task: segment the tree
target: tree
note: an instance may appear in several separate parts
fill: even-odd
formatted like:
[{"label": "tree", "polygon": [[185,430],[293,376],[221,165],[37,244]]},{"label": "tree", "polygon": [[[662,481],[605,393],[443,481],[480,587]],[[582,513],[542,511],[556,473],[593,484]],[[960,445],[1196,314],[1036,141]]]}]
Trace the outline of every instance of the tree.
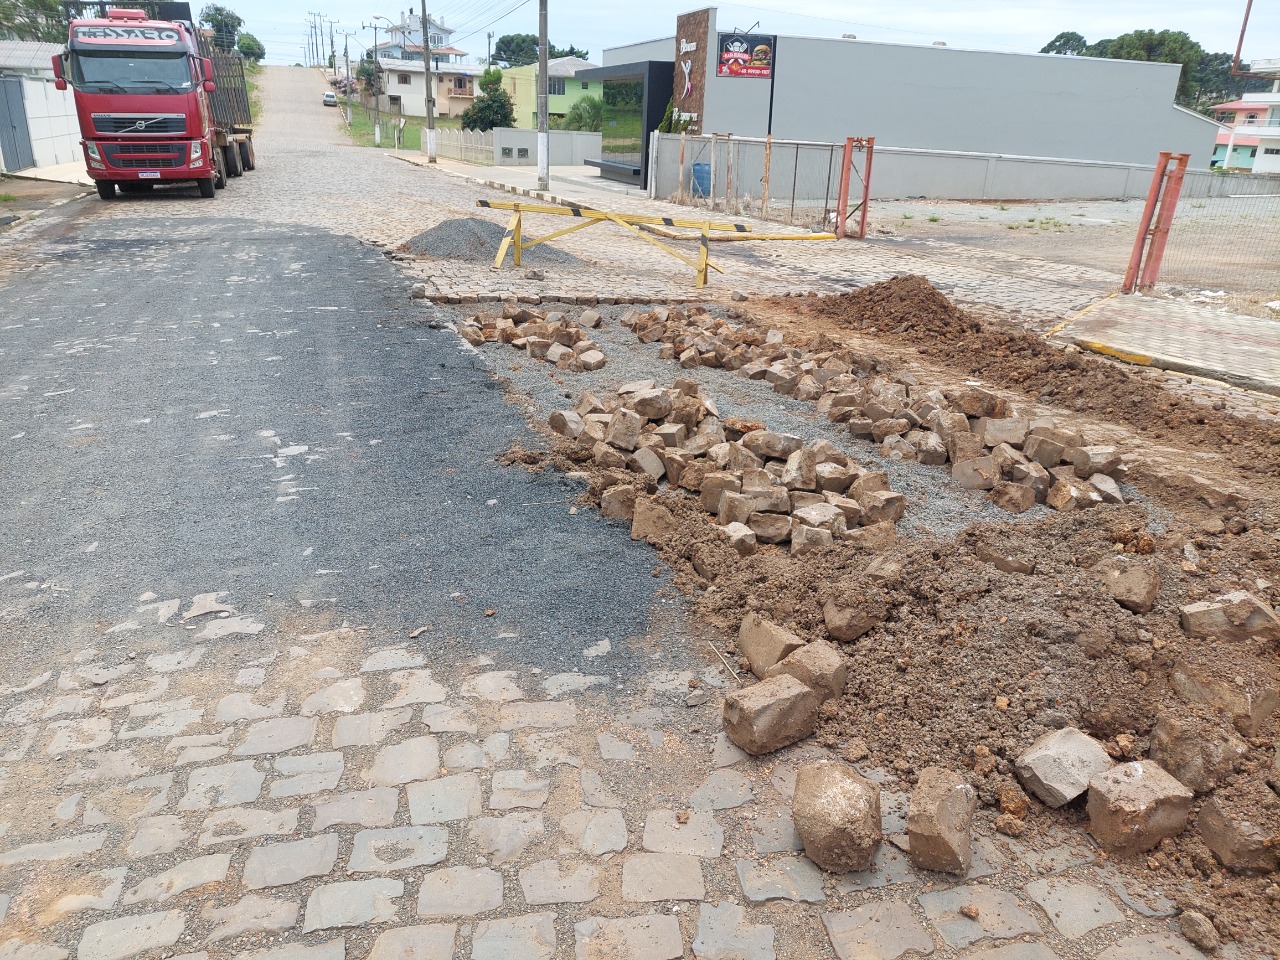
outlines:
[{"label": "tree", "polygon": [[0,38],[11,38],[15,40],[65,43],[68,36],[68,25],[59,0],[0,0]]},{"label": "tree", "polygon": [[260,62],[265,57],[266,51],[264,45],[252,34],[245,32],[240,34],[237,43],[237,48],[242,57],[255,63]]},{"label": "tree", "polygon": [[1139,30],[1119,36],[1115,39],[1107,54],[1108,58],[1178,64],[1181,68],[1177,90],[1176,100],[1181,103],[1195,100],[1191,74],[1196,70],[1205,51],[1183,31],[1167,31]]},{"label": "tree", "polygon": [[1045,54],[1053,54],[1073,56],[1083,55],[1087,47],[1087,42],[1081,34],[1075,32],[1067,31],[1060,33],[1055,37],[1038,52]]},{"label": "tree", "polygon": [[[538,62],[538,37],[534,34],[510,34],[497,38],[491,59],[491,65],[505,64],[509,67],[529,65]],[[590,55],[586,49],[581,50],[572,45],[564,49],[557,48],[554,44],[548,43],[548,58],[553,59],[570,56],[585,60]]]},{"label": "tree", "polygon": [[601,132],[603,125],[603,100],[598,97],[587,96],[575,101],[566,114],[561,129],[594,132]]},{"label": "tree", "polygon": [[515,127],[514,105],[510,94],[502,88],[502,70],[490,66],[484,72],[479,81],[482,93],[461,115],[461,126],[467,130],[487,131],[497,127]]},{"label": "tree", "polygon": [[240,29],[244,23],[243,19],[228,8],[215,4],[209,4],[203,8],[200,17],[200,23],[209,26],[214,31],[213,44],[219,51],[230,52],[236,49],[237,39]]}]

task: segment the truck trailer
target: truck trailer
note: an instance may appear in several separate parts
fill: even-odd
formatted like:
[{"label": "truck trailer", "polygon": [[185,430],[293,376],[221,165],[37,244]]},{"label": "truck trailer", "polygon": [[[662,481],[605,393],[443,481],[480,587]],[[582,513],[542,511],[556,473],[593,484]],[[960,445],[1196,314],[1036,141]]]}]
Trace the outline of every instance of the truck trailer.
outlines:
[{"label": "truck trailer", "polygon": [[86,165],[102,199],[113,199],[118,188],[125,193],[145,192],[158,183],[195,182],[202,197],[210,198],[232,178],[256,165],[247,87],[240,55],[216,50],[210,36],[194,23],[189,2],[139,2],[120,6],[101,0],[63,4],[69,23],[68,47],[53,59],[56,87],[73,89]]}]

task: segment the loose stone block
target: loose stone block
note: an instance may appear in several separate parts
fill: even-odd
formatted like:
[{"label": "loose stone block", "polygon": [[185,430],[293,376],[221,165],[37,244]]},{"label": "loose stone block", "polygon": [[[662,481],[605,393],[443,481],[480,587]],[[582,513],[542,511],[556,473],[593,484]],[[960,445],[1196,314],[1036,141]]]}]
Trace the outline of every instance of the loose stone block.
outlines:
[{"label": "loose stone block", "polygon": [[683,822],[673,810],[655,810],[646,815],[642,844],[645,850],[653,853],[676,854],[706,858],[718,858],[723,850],[724,831],[710,811],[685,812]]},{"label": "loose stone block", "polygon": [[766,671],[790,654],[804,646],[804,641],[790,631],[761,617],[758,613],[750,612],[744,618],[740,626],[737,642],[739,651],[750,660],[752,671],[759,677],[763,677]]},{"label": "loose stone block", "polygon": [[797,773],[792,809],[792,820],[804,844],[806,855],[823,869],[835,872],[867,870],[882,836],[879,785],[860,776],[851,766],[839,763],[821,762],[802,766]]},{"label": "loose stone block", "polygon": [[826,550],[834,545],[834,538],[830,530],[801,525],[793,524],[791,532],[791,556],[801,556]]},{"label": "loose stone block", "polygon": [[575,960],[679,960],[685,955],[678,919],[674,916],[663,914],[650,914],[644,916],[613,919],[592,917],[575,924]]},{"label": "loose stone block", "polygon": [[823,617],[828,633],[833,639],[843,642],[850,642],[860,637],[883,621],[889,612],[884,604],[878,601],[871,601],[850,605],[842,604],[830,598],[823,605]]},{"label": "loose stone block", "polygon": [[757,540],[755,533],[751,528],[741,523],[731,523],[721,528],[721,533],[725,536],[729,543],[740,556],[750,556],[756,552]]},{"label": "loose stone block", "polygon": [[605,442],[614,447],[629,452],[634,451],[638,444],[645,420],[634,412],[625,408],[615,412],[610,419],[605,435]]},{"label": "loose stone block", "polygon": [[1275,838],[1280,835],[1280,816],[1275,813],[1274,800],[1265,787],[1255,785],[1229,788],[1229,796],[1234,799],[1251,792],[1255,794],[1251,808],[1256,811],[1261,822],[1251,822],[1232,810],[1225,797],[1216,794],[1205,804],[1198,817],[1197,826],[1202,839],[1219,862],[1230,870],[1240,873],[1269,873],[1280,869],[1280,848]]},{"label": "loose stone block", "polygon": [[404,881],[388,878],[356,881],[342,881],[317,887],[308,898],[304,917],[303,932],[342,927],[353,927],[371,923],[382,923],[394,921],[397,913],[397,901],[404,893]]},{"label": "loose stone block", "polygon": [[622,893],[624,899],[633,902],[653,902],[671,900],[702,900],[705,894],[700,858],[685,855],[645,853],[630,855],[623,864]]},{"label": "loose stone block", "polygon": [[177,806],[179,810],[195,810],[238,805],[254,801],[258,798],[266,775],[257,770],[253,761],[245,760],[222,765],[195,769],[189,774],[187,792]]},{"label": "loose stone block", "polygon": [[497,909],[503,905],[503,883],[501,874],[489,868],[454,867],[428,872],[420,884],[417,911],[419,917],[438,917],[471,916]]},{"label": "loose stone block", "polygon": [[338,854],[339,838],[331,833],[301,840],[258,847],[251,850],[244,871],[244,887],[249,890],[287,885],[309,877],[326,875],[332,871]]},{"label": "loose stone block", "polygon": [[1124,555],[1111,555],[1094,567],[1095,572],[1100,575],[1108,592],[1118,604],[1133,612],[1146,613],[1153,609],[1159,593],[1161,581],[1158,569],[1153,563]]},{"label": "loose stone block", "polygon": [[1024,787],[1050,807],[1062,806],[1085,792],[1091,779],[1109,769],[1112,762],[1102,745],[1076,728],[1065,728],[1042,736],[1018,757],[1015,763],[1015,770]]},{"label": "loose stone block", "polygon": [[215,812],[206,818],[203,825],[204,829],[199,838],[199,844],[203,846],[264,836],[293,833],[297,829],[299,812],[296,808],[277,811],[248,808],[234,808]]},{"label": "loose stone block", "polygon": [[1255,637],[1280,641],[1280,618],[1267,603],[1246,591],[1236,591],[1219,597],[1215,600],[1194,603],[1180,607],[1181,623],[1184,630],[1191,637],[1209,637],[1226,640],[1247,640]]},{"label": "loose stone block", "polygon": [[758,755],[782,748],[810,735],[815,729],[822,698],[792,676],[782,675],[769,678],[754,685],[731,693],[725,700],[723,716],[726,733],[735,744],[749,753]]},{"label": "loose stone block", "polygon": [[606,808],[574,811],[561,818],[560,825],[563,832],[579,850],[586,854],[599,857],[609,853],[621,852],[626,848],[628,841],[626,822],[619,809]]},{"label": "loose stone block", "polygon": [[448,828],[433,826],[412,826],[398,828],[360,831],[355,836],[353,849],[348,862],[348,873],[371,872],[391,872],[424,865],[430,866],[440,862],[446,857],[448,849]]},{"label": "loose stone block", "polygon": [[910,952],[928,956],[934,952],[935,945],[927,930],[915,917],[909,905],[899,900],[884,900],[861,905],[850,911],[823,913],[822,919],[833,947],[839,960],[894,960]]},{"label": "loose stone block", "polygon": [[1088,802],[1089,830],[1105,849],[1122,854],[1134,854],[1152,849],[1163,839],[1177,835],[1185,828],[1191,810],[1193,793],[1154,762],[1149,760],[1122,764],[1090,780]]},{"label": "loose stone block", "polygon": [[441,778],[433,781],[412,783],[407,786],[411,822],[415,824],[434,824],[466,819],[479,816],[482,811],[481,789],[478,777],[473,773],[464,773]]},{"label": "loose stone block", "polygon": [[629,484],[618,484],[604,491],[601,496],[601,513],[606,519],[624,520],[630,523],[633,519],[637,495],[636,488]]},{"label": "loose stone block", "polygon": [[377,745],[395,730],[411,721],[413,712],[411,707],[406,706],[395,710],[384,710],[378,712],[338,717],[334,722],[332,744],[335,749],[350,746]]},{"label": "loose stone block", "polygon": [[1030,487],[1010,481],[999,481],[992,489],[989,496],[993,504],[1007,511],[1017,514],[1024,513],[1036,504],[1036,494]]},{"label": "loose stone block", "polygon": [[980,456],[956,462],[952,465],[952,478],[963,487],[970,490],[992,490],[1002,477],[999,464],[990,456]]},{"label": "loose stone block", "polygon": [[555,913],[542,913],[480,922],[477,926],[473,939],[471,960],[551,960],[555,957],[557,942],[554,926]]},{"label": "loose stone block", "polygon": [[676,529],[676,520],[670,510],[648,497],[637,497],[633,513],[631,536],[631,540],[644,540],[656,546],[672,536]]},{"label": "loose stone block", "polygon": [[177,942],[185,928],[185,921],[181,912],[175,910],[113,919],[93,924],[84,930],[77,949],[77,960],[121,960],[145,951],[169,947]]},{"label": "loose stone block", "polygon": [[910,861],[916,868],[963,875],[967,873],[972,863],[972,824],[977,802],[976,791],[958,773],[939,767],[927,767],[921,773],[911,796],[907,822]]},{"label": "loose stone block", "polygon": [[1231,731],[1203,721],[1198,722],[1166,712],[1159,715],[1151,732],[1149,755],[1177,780],[1197,794],[1207,793],[1232,771],[1237,763],[1248,753],[1248,745]]},{"label": "loose stone block", "polygon": [[846,660],[834,646],[828,643],[818,641],[805,644],[765,671],[764,678],[786,674],[794,677],[819,694],[823,701],[842,696],[847,682],[848,668]]},{"label": "loose stone block", "polygon": [[269,794],[272,798],[312,795],[332,789],[337,786],[344,770],[343,754],[339,751],[328,753],[282,757],[275,761],[276,770],[284,778],[272,783]]}]

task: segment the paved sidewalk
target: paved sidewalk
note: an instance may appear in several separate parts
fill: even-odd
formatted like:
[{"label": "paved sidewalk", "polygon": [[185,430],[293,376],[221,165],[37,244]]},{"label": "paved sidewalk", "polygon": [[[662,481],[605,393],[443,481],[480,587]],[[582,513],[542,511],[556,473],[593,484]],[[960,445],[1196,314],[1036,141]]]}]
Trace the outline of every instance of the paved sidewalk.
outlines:
[{"label": "paved sidewalk", "polygon": [[20,171],[7,173],[7,175],[15,178],[77,184],[90,187],[94,187],[94,181],[88,175],[83,160],[45,167],[35,167]]},{"label": "paved sidewalk", "polygon": [[1195,375],[1253,390],[1280,396],[1280,322],[1242,316],[1212,308],[1147,297],[1118,295],[1105,300],[1065,325],[1058,334],[1082,347],[1135,364]]}]

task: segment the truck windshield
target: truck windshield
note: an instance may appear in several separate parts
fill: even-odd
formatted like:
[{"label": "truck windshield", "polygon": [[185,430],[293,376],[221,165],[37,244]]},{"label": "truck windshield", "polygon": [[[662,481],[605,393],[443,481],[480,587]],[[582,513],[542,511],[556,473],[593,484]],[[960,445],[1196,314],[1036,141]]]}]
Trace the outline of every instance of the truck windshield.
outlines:
[{"label": "truck windshield", "polygon": [[189,92],[194,84],[188,59],[184,54],[166,55],[142,54],[131,52],[107,52],[91,54],[80,52],[73,57],[73,85],[86,92],[115,92],[181,94]]}]

